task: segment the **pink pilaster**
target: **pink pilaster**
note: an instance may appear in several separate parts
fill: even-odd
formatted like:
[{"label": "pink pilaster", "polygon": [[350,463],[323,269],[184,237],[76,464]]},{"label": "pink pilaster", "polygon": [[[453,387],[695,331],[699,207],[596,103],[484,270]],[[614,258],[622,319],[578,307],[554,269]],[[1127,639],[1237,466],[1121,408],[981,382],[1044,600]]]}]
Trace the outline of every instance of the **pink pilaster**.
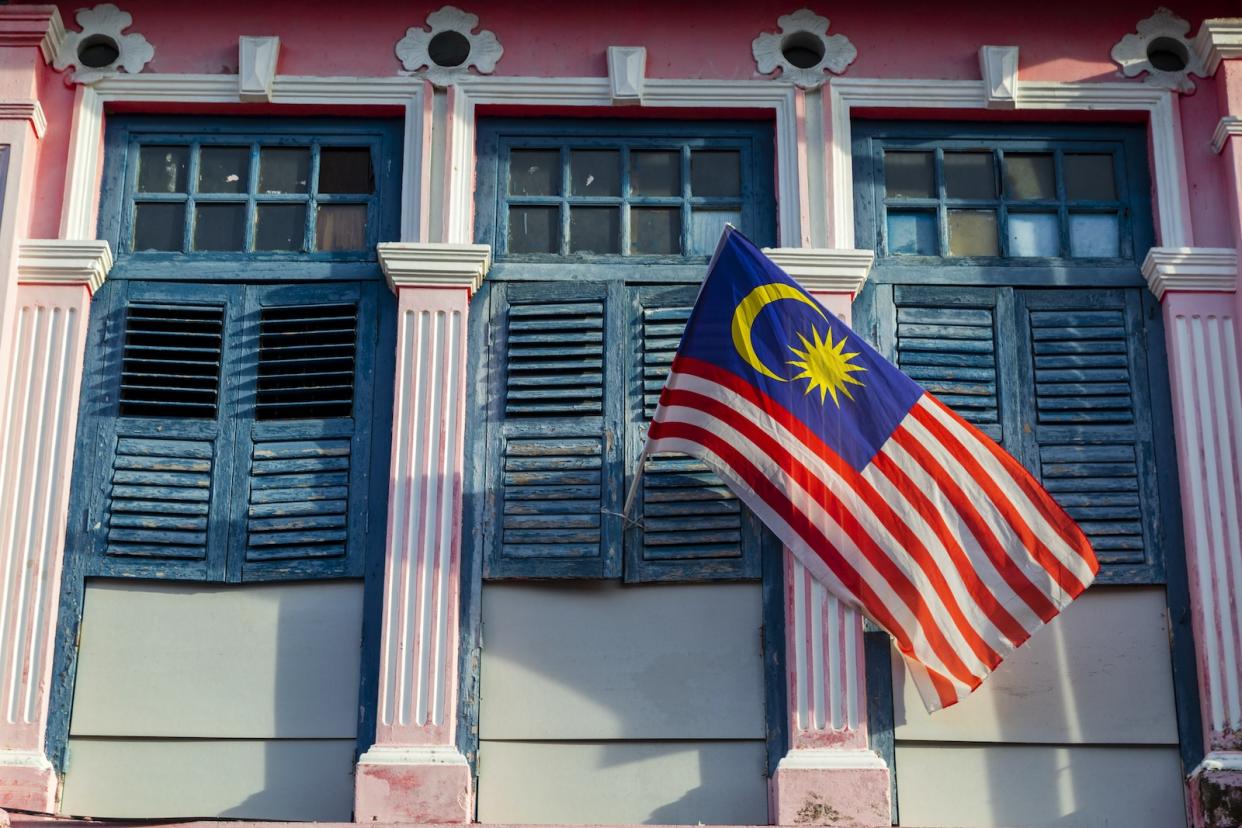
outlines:
[{"label": "pink pilaster", "polygon": [[[769,810],[773,824],[823,824],[857,826],[887,826],[891,824],[890,780],[888,767],[868,746],[862,616],[836,598],[814,579],[788,549],[784,551],[788,751],[770,778]],[[869,250],[784,249],[766,250],[769,256],[835,314],[850,323],[852,301],[865,280],[874,256]]]},{"label": "pink pilaster", "polygon": [[56,807],[57,777],[44,752],[57,612],[75,432],[90,299],[112,265],[108,243],[51,241],[23,242],[19,247],[13,321],[2,341],[4,352],[10,355],[4,379],[4,405],[0,409],[0,523],[0,807],[50,813]]},{"label": "pink pilaster", "polygon": [[490,265],[490,250],[486,245],[398,243],[379,245],[380,262],[398,298],[397,351],[376,741],[357,766],[355,819],[360,822],[462,823],[472,821],[473,807],[470,767],[456,746],[458,632],[466,362],[466,328],[469,301]]}]

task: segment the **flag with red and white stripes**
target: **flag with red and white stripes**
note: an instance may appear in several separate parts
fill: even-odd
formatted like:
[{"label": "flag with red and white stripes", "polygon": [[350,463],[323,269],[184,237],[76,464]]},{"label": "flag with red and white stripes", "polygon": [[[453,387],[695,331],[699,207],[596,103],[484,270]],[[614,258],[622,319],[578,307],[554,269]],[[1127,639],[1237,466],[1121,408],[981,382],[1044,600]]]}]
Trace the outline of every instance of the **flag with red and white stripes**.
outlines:
[{"label": "flag with red and white stripes", "polygon": [[965,697],[1014,649],[1088,587],[1099,566],[1083,532],[1014,458],[902,373],[814,299],[742,235],[730,227],[722,239],[684,333],[652,423],[644,453],[679,452],[702,458],[828,589],[855,606],[894,637],[929,711],[945,707]]}]

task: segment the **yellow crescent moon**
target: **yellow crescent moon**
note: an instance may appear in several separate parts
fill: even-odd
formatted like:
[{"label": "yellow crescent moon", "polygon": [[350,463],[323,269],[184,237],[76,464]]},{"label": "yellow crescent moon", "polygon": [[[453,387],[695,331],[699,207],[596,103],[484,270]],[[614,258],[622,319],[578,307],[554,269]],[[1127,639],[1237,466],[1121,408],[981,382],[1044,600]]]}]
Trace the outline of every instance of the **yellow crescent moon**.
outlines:
[{"label": "yellow crescent moon", "polygon": [[744,361],[761,374],[779,381],[789,381],[771,371],[759,358],[754,348],[751,337],[751,329],[755,320],[764,307],[773,302],[781,300],[794,300],[802,302],[813,308],[827,321],[827,318],[821,306],[807,295],[793,286],[782,283],[770,283],[756,287],[738,304],[733,315],[731,329],[733,344]]}]

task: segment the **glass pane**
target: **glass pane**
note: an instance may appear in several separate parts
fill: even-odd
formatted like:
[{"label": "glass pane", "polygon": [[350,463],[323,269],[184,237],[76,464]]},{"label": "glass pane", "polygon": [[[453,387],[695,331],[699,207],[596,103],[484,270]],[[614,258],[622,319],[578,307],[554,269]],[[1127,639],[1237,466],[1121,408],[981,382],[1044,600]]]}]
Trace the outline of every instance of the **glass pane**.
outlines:
[{"label": "glass pane", "polygon": [[280,204],[260,204],[257,208],[257,218],[254,250],[265,251],[304,251],[306,207],[301,204],[284,205]]},{"label": "glass pane", "polygon": [[188,163],[188,147],[147,146],[140,149],[139,156],[138,191],[152,193],[177,193],[186,191],[186,178]]},{"label": "glass pane", "polygon": [[631,194],[641,196],[677,196],[681,195],[680,178],[680,153],[676,151],[631,151],[630,160]]},{"label": "glass pane", "polygon": [[181,251],[185,206],[182,202],[175,204],[138,204],[135,208],[133,247],[135,251],[157,250],[170,251]]},{"label": "glass pane", "polygon": [[515,195],[559,195],[561,191],[561,174],[560,153],[556,150],[516,150],[511,150],[509,193]]},{"label": "glass pane", "polygon": [[570,156],[571,194],[583,196],[620,196],[620,153],[615,150],[573,150]]},{"label": "glass pane", "polygon": [[606,254],[620,252],[620,208],[593,208],[573,207],[570,213],[570,252]]},{"label": "glass pane", "polygon": [[949,256],[999,256],[996,215],[994,211],[980,210],[950,210],[948,214],[949,234]]},{"label": "glass pane", "polygon": [[366,247],[366,228],[368,208],[366,204],[331,204],[319,206],[316,221],[315,249],[321,251],[333,251],[360,250]]},{"label": "glass pane", "polygon": [[263,193],[304,193],[308,191],[310,152],[304,148],[262,148],[260,152],[260,168],[259,191]]},{"label": "glass pane", "polygon": [[933,154],[928,152],[884,152],[884,174],[887,197],[902,198],[936,198],[934,178]]},{"label": "glass pane", "polygon": [[1067,199],[1072,200],[1115,200],[1116,196],[1113,173],[1113,156],[1106,154],[1065,154],[1063,158],[1063,173]]},{"label": "glass pane", "polygon": [[991,199],[996,197],[996,179],[993,154],[989,152],[945,152],[943,162],[946,194],[947,198],[978,199]]},{"label": "glass pane", "polygon": [[680,210],[675,208],[631,208],[631,252],[635,254],[680,254]]},{"label": "glass pane", "polygon": [[1105,257],[1114,258],[1120,256],[1119,229],[1119,222],[1117,214],[1071,214],[1069,218],[1070,242],[1070,252],[1072,257]]},{"label": "glass pane", "polygon": [[1046,154],[1007,154],[1004,159],[1005,181],[1005,190],[1007,198],[1014,200],[1056,199],[1053,156]]},{"label": "glass pane", "polygon": [[247,193],[250,152],[248,147],[203,147],[200,151],[199,172],[197,190],[204,193]]},{"label": "glass pane", "polygon": [[560,218],[559,208],[554,207],[511,207],[509,213],[509,229],[508,252],[513,253],[558,253],[560,248],[559,238]]},{"label": "glass pane", "polygon": [[888,238],[887,243],[889,255],[938,255],[938,239],[936,218],[934,213],[906,213],[889,211],[887,219]]},{"label": "glass pane", "polygon": [[368,194],[374,192],[374,181],[370,149],[365,147],[322,147],[320,151],[320,164],[318,184],[318,192],[325,194]]},{"label": "glass pane", "polygon": [[1052,213],[1025,214],[1011,212],[1008,217],[1008,233],[1009,255],[1015,257],[1055,257],[1060,255],[1059,221],[1057,215]]},{"label": "glass pane", "polygon": [[242,204],[198,204],[195,209],[196,216],[195,220],[193,249],[200,251],[239,251],[243,249],[245,240],[245,220],[246,206]]},{"label": "glass pane", "polygon": [[696,151],[691,153],[691,190],[694,197],[740,197],[741,191],[740,153],[735,151]]},{"label": "glass pane", "polygon": [[736,228],[741,226],[741,210],[713,210],[697,209],[692,212],[688,255],[713,255],[726,223],[732,223]]}]

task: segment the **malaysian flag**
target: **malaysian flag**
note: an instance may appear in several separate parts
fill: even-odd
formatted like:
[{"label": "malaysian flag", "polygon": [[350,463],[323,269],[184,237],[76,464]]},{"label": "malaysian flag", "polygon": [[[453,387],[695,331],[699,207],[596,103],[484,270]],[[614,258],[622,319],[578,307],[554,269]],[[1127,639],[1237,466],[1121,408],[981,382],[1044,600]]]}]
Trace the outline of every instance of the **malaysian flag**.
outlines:
[{"label": "malaysian flag", "polygon": [[951,705],[969,694],[1009,653],[1089,586],[1099,567],[1086,536],[1015,459],[896,368],[822,306],[740,233],[729,227],[721,241],[688,323],[650,428],[645,453],[680,452],[702,458],[827,588],[860,610],[894,637],[929,711]]}]

